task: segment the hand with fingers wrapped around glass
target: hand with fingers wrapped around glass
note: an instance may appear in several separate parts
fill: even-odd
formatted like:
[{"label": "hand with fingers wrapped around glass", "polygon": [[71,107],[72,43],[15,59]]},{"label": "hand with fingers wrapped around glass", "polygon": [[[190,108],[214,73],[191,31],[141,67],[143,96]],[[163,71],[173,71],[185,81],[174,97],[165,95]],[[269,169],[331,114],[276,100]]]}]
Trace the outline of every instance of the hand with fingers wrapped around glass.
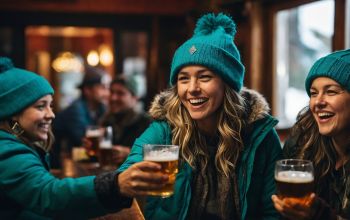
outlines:
[{"label": "hand with fingers wrapped around glass", "polygon": [[294,158],[312,161],[314,168],[314,183],[313,192],[309,197],[306,205],[301,204],[295,200],[283,198],[275,195],[272,198],[274,205],[279,212],[288,219],[310,219],[314,220],[329,219],[350,219],[350,150],[350,70],[350,49],[331,53],[317,60],[310,70],[305,82],[306,91],[310,98],[309,102],[309,106],[305,107],[298,115],[296,124],[292,128],[291,135],[287,140],[283,149],[285,158]]},{"label": "hand with fingers wrapped around glass", "polygon": [[[244,75],[244,67],[240,59],[240,54],[234,42],[236,27],[234,21],[228,16],[221,13],[217,14],[209,13],[199,19],[193,36],[178,48],[173,57],[170,75],[170,87],[156,96],[149,111],[154,120],[149,127],[135,142],[128,157],[119,169],[119,177],[127,178],[126,184],[120,183],[120,191],[133,191],[150,195],[143,187],[147,182],[142,176],[152,175],[152,172],[129,172],[129,176],[123,174],[143,162],[145,146],[149,144],[158,145],[179,145],[178,167],[172,195],[165,198],[161,196],[147,196],[145,211],[145,219],[278,219],[279,215],[273,207],[271,196],[275,193],[274,170],[274,165],[277,160],[282,158],[282,151],[278,137],[274,127],[278,121],[268,114],[269,108],[264,98],[259,93],[242,87]],[[171,182],[170,175],[165,173]]]}]

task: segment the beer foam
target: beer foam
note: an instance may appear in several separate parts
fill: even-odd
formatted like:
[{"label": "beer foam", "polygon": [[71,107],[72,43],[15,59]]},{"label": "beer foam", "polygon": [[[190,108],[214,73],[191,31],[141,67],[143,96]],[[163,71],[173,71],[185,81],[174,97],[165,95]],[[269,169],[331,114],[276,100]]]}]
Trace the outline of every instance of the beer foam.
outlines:
[{"label": "beer foam", "polygon": [[159,162],[171,161],[178,160],[178,155],[177,153],[161,151],[151,151],[153,152],[149,152],[145,155],[144,156],[144,160],[150,161]]},{"label": "beer foam", "polygon": [[306,183],[311,182],[315,179],[314,178],[312,174],[308,172],[298,171],[282,171],[275,175],[275,179],[278,181],[282,182],[299,183]]},{"label": "beer foam", "polygon": [[112,149],[113,146],[111,141],[109,140],[103,140],[100,142],[100,146],[98,147],[105,149]]},{"label": "beer foam", "polygon": [[100,130],[87,130],[86,132],[86,136],[89,137],[99,137],[101,134]]}]

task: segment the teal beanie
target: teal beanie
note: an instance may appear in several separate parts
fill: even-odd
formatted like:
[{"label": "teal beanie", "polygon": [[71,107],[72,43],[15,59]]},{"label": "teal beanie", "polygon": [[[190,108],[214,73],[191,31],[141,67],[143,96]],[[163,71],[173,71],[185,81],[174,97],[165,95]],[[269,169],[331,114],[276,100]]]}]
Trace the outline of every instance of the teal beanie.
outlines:
[{"label": "teal beanie", "polygon": [[350,49],[346,49],[348,50],[343,50],[334,52],[328,55],[317,60],[310,70],[305,82],[305,87],[308,94],[310,97],[310,88],[313,80],[318,77],[328,77],[332,79],[341,85],[345,89],[350,92]]},{"label": "teal beanie", "polygon": [[176,84],[178,72],[184,67],[190,65],[201,65],[211,69],[214,73],[218,75],[231,87],[236,91],[240,91],[243,84],[244,72],[244,67],[240,59],[240,54],[234,42],[234,37],[236,33],[236,26],[233,20],[222,12],[217,15],[210,13],[203,16],[198,20],[194,31],[194,35],[177,49],[174,55],[171,67],[170,80],[170,85]]},{"label": "teal beanie", "polygon": [[5,119],[21,111],[42,97],[48,94],[53,94],[54,90],[45,78],[34,73],[23,69],[15,68],[14,67],[11,60],[5,57],[0,57],[0,120]]}]

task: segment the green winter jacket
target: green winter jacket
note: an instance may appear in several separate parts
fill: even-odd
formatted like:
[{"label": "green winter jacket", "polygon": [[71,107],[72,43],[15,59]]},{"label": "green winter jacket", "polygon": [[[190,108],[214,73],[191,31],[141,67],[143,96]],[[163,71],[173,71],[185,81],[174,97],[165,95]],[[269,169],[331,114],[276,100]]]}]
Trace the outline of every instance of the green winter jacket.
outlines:
[{"label": "green winter jacket", "polygon": [[48,155],[42,150],[36,150],[23,144],[19,139],[8,133],[0,130],[0,219],[23,219],[27,220],[32,219],[38,220],[43,219],[86,219],[97,216],[106,214],[112,211],[106,209],[98,199],[95,189],[94,182],[95,176],[90,176],[78,178],[72,178],[58,179],[50,174],[49,170],[48,159]]},{"label": "green winter jacket", "polygon": [[[268,109],[267,104],[261,96],[255,92],[249,90],[245,90],[241,92],[243,96],[247,94],[253,110],[249,122],[253,127],[249,141],[245,143],[245,147],[243,152],[239,169],[238,181],[240,197],[241,219],[245,220],[256,219],[279,219],[279,215],[273,206],[271,199],[271,195],[275,193],[274,171],[275,161],[282,157],[281,147],[278,136],[274,128],[278,121],[267,114]],[[168,198],[148,197],[146,204],[145,215],[147,219],[167,220],[174,219],[184,220],[186,218],[191,198],[191,188],[192,168],[187,163],[179,169],[176,179],[174,191],[174,195]],[[123,171],[133,164],[142,161],[142,146],[145,144],[171,144],[171,130],[168,124],[165,120],[159,120],[152,123],[148,129],[136,140],[130,154],[124,164],[119,168],[119,172]],[[150,111],[151,116],[160,119],[164,119],[161,107],[161,98],[157,97]]]}]

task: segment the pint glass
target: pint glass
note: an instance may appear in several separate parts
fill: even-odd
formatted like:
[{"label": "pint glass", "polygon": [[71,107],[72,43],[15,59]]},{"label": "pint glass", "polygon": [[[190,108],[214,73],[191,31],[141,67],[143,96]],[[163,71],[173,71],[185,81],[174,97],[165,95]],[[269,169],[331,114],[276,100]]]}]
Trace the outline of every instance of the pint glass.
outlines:
[{"label": "pint glass", "polygon": [[98,160],[101,168],[105,170],[112,170],[117,168],[116,164],[114,161],[114,157],[113,155],[114,153],[112,141],[113,141],[113,131],[111,126],[109,126],[104,129],[102,137],[99,145],[99,149]]},{"label": "pint glass", "polygon": [[89,141],[92,144],[86,149],[87,151],[87,153],[90,158],[97,158],[99,149],[102,132],[101,128],[98,126],[88,126],[86,130],[85,136]]},{"label": "pint glass", "polygon": [[143,150],[143,156],[145,161],[150,161],[155,162],[161,165],[161,171],[165,174],[169,175],[169,180],[167,184],[162,188],[155,190],[149,191],[147,195],[156,196],[160,196],[164,198],[171,196],[174,192],[174,185],[176,177],[178,170],[178,164],[179,146],[175,145],[161,145],[145,144]]},{"label": "pint glass", "polygon": [[286,159],[284,160],[280,160],[276,162],[275,173],[275,177],[277,190],[277,194],[281,199],[286,198],[293,199],[294,202],[307,205],[310,196],[314,189],[314,171],[313,166],[311,161],[298,159]]}]

